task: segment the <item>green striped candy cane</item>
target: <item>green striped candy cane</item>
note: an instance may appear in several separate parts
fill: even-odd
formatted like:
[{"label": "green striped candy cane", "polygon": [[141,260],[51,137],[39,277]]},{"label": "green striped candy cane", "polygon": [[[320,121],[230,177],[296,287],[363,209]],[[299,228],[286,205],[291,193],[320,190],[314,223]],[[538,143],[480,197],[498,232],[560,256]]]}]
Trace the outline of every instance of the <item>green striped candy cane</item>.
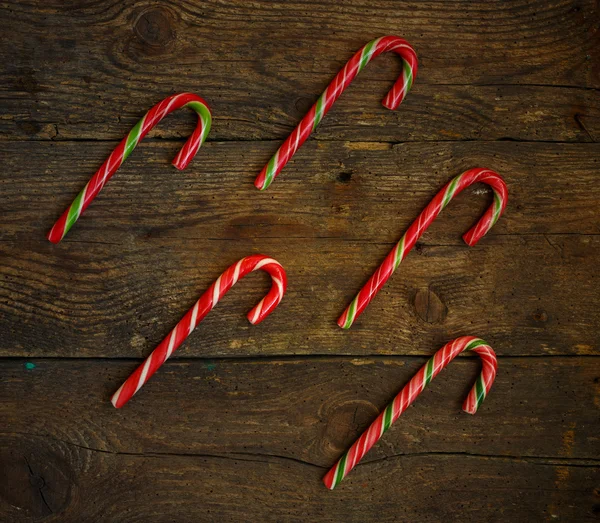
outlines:
[{"label": "green striped candy cane", "polygon": [[497,368],[497,360],[493,349],[484,341],[473,336],[463,336],[445,345],[425,364],[361,436],[328,472],[322,480],[329,489],[335,488],[342,480],[360,461],[364,456],[409,406],[440,371],[462,352],[472,351],[478,354],[482,361],[482,370],[463,404],[463,411],[474,415],[487,395],[495,379]]},{"label": "green striped candy cane", "polygon": [[182,107],[188,107],[194,110],[198,115],[198,121],[195,129],[175,158],[172,163],[177,168],[181,170],[185,168],[193,158],[208,135],[211,125],[211,112],[206,102],[200,97],[191,93],[181,93],[167,98],[152,108],[132,129],[129,133],[119,144],[54,225],[46,237],[55,244],[61,241],[66,234],[112,176],[146,134],[168,114]]}]

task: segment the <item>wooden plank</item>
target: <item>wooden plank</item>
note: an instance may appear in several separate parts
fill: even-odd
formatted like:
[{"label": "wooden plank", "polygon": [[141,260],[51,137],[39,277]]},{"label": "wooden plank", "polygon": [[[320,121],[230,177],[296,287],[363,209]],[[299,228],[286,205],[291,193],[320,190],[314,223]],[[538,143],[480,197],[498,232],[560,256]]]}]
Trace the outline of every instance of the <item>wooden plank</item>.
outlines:
[{"label": "wooden plank", "polygon": [[[113,453],[176,453],[196,454],[243,453],[276,455],[325,467],[333,463],[428,359],[398,356],[362,358],[310,358],[169,360],[124,409],[115,410],[108,399],[135,367],[138,361],[62,359],[5,359],[0,370],[2,381],[0,411],[4,420],[2,431],[32,434]],[[597,459],[600,386],[598,380],[600,357],[580,357],[500,358],[498,375],[494,387],[476,415],[470,416],[460,411],[462,402],[481,367],[477,358],[463,356],[453,362],[427,389],[365,460],[372,461],[399,454],[414,454],[426,450],[435,453],[470,453],[518,458]]]},{"label": "wooden plank", "polygon": [[[0,139],[119,139],[148,108],[173,91],[194,91],[208,99],[216,115],[213,140],[284,138],[353,52],[376,35],[399,34],[413,43],[420,57],[420,72],[413,91],[399,112],[386,111],[378,103],[399,71],[398,60],[391,56],[377,59],[324,121],[318,136],[357,140],[376,139],[392,141],[512,138],[526,140],[591,141],[600,137],[600,122],[597,91],[600,86],[600,37],[595,0],[508,2],[493,6],[483,2],[386,2],[366,3],[352,0],[336,6],[328,2],[268,4],[238,2],[193,4],[179,0],[165,4],[83,6],[73,11],[21,3],[2,5],[0,57],[5,65],[2,89],[3,115],[0,121]],[[174,116],[155,135],[181,137],[190,118]]]},{"label": "wooden plank", "polygon": [[[386,34],[399,34],[412,43],[438,83],[489,83],[518,79],[520,83],[598,87],[597,35],[592,32],[598,22],[594,1],[532,2],[526,5],[514,1],[493,7],[483,2],[460,1],[449,4],[434,2],[404,2],[400,4],[380,0],[367,6],[356,0],[336,5],[326,2],[288,2],[284,4],[231,2],[226,5],[214,2],[199,5],[175,0],[167,6],[158,3],[139,5],[84,5],[74,12],[28,4],[4,5],[3,28],[8,32],[3,51],[12,50],[11,61],[29,61],[50,70],[50,61],[58,66],[58,75],[76,79],[86,76],[79,67],[86,64],[88,71],[112,79],[137,73],[159,84],[175,79],[200,76],[209,81],[220,72],[235,73],[251,82],[257,68],[274,75],[283,75],[305,60],[314,70],[337,71],[339,66],[331,63],[334,56],[341,64],[346,56],[374,37]],[[374,16],[374,10],[385,12],[385,16]],[[61,61],[56,60],[56,51],[61,51]],[[42,37],[46,46],[38,45]]]},{"label": "wooden plank", "polygon": [[[568,465],[543,461],[432,455],[397,458],[367,465],[333,493],[327,490],[319,480],[325,470],[274,457],[254,458],[246,456],[196,457],[175,455],[143,456],[98,453],[39,438],[20,438],[9,442],[3,437],[2,454],[11,456],[5,462],[13,476],[12,483],[4,485],[0,513],[4,519],[16,522],[52,517],[67,522],[108,520],[115,521],[236,521],[265,521],[275,517],[279,521],[370,521],[376,516],[377,521],[446,521],[458,516],[465,521],[542,520],[593,521],[598,512],[596,483],[600,478],[599,467],[595,465]],[[6,447],[12,444],[13,454]]]},{"label": "wooden plank", "polygon": [[128,513],[145,520],[190,519],[221,517],[257,521],[277,512],[283,520],[311,519],[364,521],[377,512],[382,520],[419,519],[419,514],[442,520],[459,511],[464,520],[530,519],[556,518],[583,521],[597,513],[598,459],[598,358],[502,358],[497,381],[478,414],[472,417],[460,412],[460,402],[478,368],[475,358],[460,358],[436,379],[336,491],[330,494],[319,481],[323,473],[426,359],[402,357],[353,360],[344,358],[231,361],[169,361],[126,408],[115,412],[107,398],[133,367],[135,362],[36,359],[4,361],[1,372],[0,413],[6,422],[1,431],[0,469],[11,477],[11,482],[0,482],[0,518],[12,521],[51,515],[64,521],[129,519]]},{"label": "wooden plank", "polygon": [[[50,245],[42,236],[101,161],[111,144],[45,143],[2,144],[12,177],[4,179],[0,198],[3,211],[0,346],[5,355],[92,356],[143,356],[164,336],[199,295],[228,265],[253,252],[264,252],[279,259],[288,270],[291,287],[279,310],[260,327],[249,327],[242,314],[266,287],[266,278],[251,277],[232,293],[205,321],[184,352],[191,356],[257,354],[426,354],[461,333],[485,337],[502,355],[591,354],[598,345],[597,277],[600,188],[595,182],[599,146],[497,143],[463,144],[410,144],[373,150],[373,144],[309,143],[271,189],[262,193],[254,190],[248,172],[255,173],[270,144],[237,143],[209,144],[186,172],[178,173],[166,164],[177,144],[149,142],[132,156],[59,247]],[[421,209],[449,177],[474,164],[492,165],[505,175],[511,194],[508,210],[486,239],[470,250],[459,238],[488,203],[477,186],[449,206],[349,334],[341,332],[333,322]]]},{"label": "wooden plank", "polygon": [[[525,256],[515,256],[515,240],[501,236],[472,250],[450,246],[429,246],[410,256],[350,332],[342,331],[334,322],[390,246],[328,240],[309,244],[305,240],[205,241],[193,240],[183,247],[180,242],[155,240],[127,247],[75,242],[57,249],[40,241],[26,245],[2,242],[3,261],[0,309],[0,347],[3,355],[88,357],[92,356],[146,356],[226,267],[245,255],[262,251],[281,261],[288,271],[289,289],[277,311],[260,326],[250,326],[243,314],[267,291],[267,276],[253,276],[237,286],[201,324],[182,350],[185,356],[308,354],[428,354],[451,338],[464,334],[478,335],[490,342],[501,355],[594,354],[598,346],[597,282],[594,275],[600,248],[599,236],[564,236],[524,236],[518,243]],[[561,258],[555,250],[578,254]]]},{"label": "wooden plank", "polygon": [[[64,240],[130,244],[139,237],[166,237],[230,239],[277,238],[340,238],[381,243],[397,241],[402,232],[445,183],[468,168],[481,165],[498,170],[509,186],[509,209],[492,231],[494,235],[561,234],[597,234],[600,230],[600,186],[596,183],[600,154],[600,145],[493,142],[387,144],[370,142],[309,142],[304,145],[267,192],[259,192],[252,185],[255,177],[280,143],[276,142],[207,143],[187,169],[179,173],[169,163],[182,143],[142,142]],[[8,175],[1,181],[0,204],[4,216],[0,240],[30,241],[42,237],[117,144],[85,142],[53,143],[3,143],[0,148]],[[473,195],[491,192],[479,185],[454,201],[434,225],[436,243],[461,245],[460,236],[490,201]]]}]

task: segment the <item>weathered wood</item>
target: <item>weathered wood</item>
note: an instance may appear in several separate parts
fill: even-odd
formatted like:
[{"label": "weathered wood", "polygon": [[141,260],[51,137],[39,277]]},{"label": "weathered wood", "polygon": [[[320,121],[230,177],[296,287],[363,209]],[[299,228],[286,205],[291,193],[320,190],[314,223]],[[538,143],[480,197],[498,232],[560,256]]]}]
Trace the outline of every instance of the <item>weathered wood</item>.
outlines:
[{"label": "weathered wood", "polygon": [[14,482],[2,486],[5,503],[0,504],[1,516],[15,522],[42,519],[61,522],[104,521],[278,521],[447,521],[450,515],[465,521],[545,520],[592,521],[598,514],[597,484],[600,477],[600,467],[586,463],[574,465],[551,461],[461,456],[427,455],[400,457],[366,465],[334,492],[328,491],[319,480],[326,470],[272,456],[256,457],[241,455],[212,456],[107,454],[90,451],[50,440],[21,435],[10,439],[2,438],[2,451]]},{"label": "weathered wood", "polygon": [[[108,398],[137,365],[138,361],[39,359],[4,361],[0,370],[2,381],[0,409],[4,421],[2,432],[26,433],[109,452],[145,454],[158,453],[209,454],[243,453],[275,455],[324,467],[333,463],[427,360],[425,357],[389,357],[351,358],[216,359],[169,361],[122,410],[114,409]],[[600,359],[595,357],[500,358],[497,380],[479,412],[474,417],[461,412],[462,401],[480,369],[479,358],[462,356],[433,381],[384,438],[364,459],[368,462],[399,454],[432,453],[467,453],[518,458],[597,459]]]},{"label": "weathered wood", "polygon": [[[49,244],[43,234],[101,161],[111,144],[2,144],[12,176],[4,181],[0,196],[5,217],[0,248],[3,257],[1,349],[7,355],[94,356],[143,356],[164,336],[199,295],[231,262],[252,252],[264,252],[279,259],[288,270],[291,287],[279,310],[260,327],[250,327],[242,314],[265,287],[258,275],[247,279],[203,323],[184,349],[186,355],[363,354],[426,354],[459,334],[473,333],[488,339],[501,354],[593,354],[598,345],[597,277],[600,189],[595,180],[599,146],[503,143],[408,145],[373,150],[350,144],[308,144],[270,190],[262,193],[253,189],[248,171],[254,173],[269,144],[208,144],[188,171],[179,173],[168,166],[168,157],[179,145],[149,142],[132,156],[59,246]],[[477,164],[491,165],[504,175],[510,187],[509,209],[489,235],[471,250],[459,238],[488,203],[477,186],[450,204],[349,334],[338,330],[335,319],[413,219],[449,177]]]},{"label": "weathered wood", "polygon": [[[278,2],[163,2],[3,3],[0,7],[0,158],[0,498],[1,521],[504,521],[588,521],[600,515],[598,310],[600,246],[600,144],[600,23],[596,0],[476,2],[303,1]],[[479,367],[476,358],[461,358],[437,378],[336,492],[328,492],[319,481],[328,468],[426,359],[449,339],[473,333],[489,341],[501,357],[497,382],[476,417],[460,413],[460,403]],[[113,410],[108,397],[226,266],[253,251],[277,257],[287,269],[291,286],[279,308],[261,326],[250,327],[243,314],[268,287],[268,277],[255,275],[240,283],[124,410]],[[334,320],[427,202],[450,177],[476,165],[490,166],[505,176],[510,192],[507,213],[479,245],[468,249],[459,238],[489,203],[489,190],[477,185],[451,203],[349,333],[338,329]],[[194,91],[208,99],[215,116],[210,141],[182,174],[167,163],[192,128],[192,112],[174,113],[144,141],[58,247],[44,240],[46,231],[130,127],[153,104],[176,91]],[[402,35],[416,47],[420,68],[413,90],[396,113],[378,104],[400,70],[397,56],[380,57],[360,75],[272,187],[261,194],[252,187],[254,177],[351,54],[368,40],[384,34]]]},{"label": "weathered wood", "polygon": [[[479,140],[505,140],[579,142],[600,142],[600,108],[598,91],[591,89],[543,86],[497,85],[423,85],[420,76],[410,94],[397,111],[385,110],[379,102],[399,72],[396,66],[386,68],[388,80],[370,78],[368,73],[359,77],[323,121],[313,136],[319,140],[337,140],[393,142]],[[64,93],[51,93],[59,99],[32,105],[30,99],[16,94],[2,104],[9,115],[0,119],[0,140],[117,140],[122,138],[150,107],[168,95],[181,90],[192,91],[205,97],[213,112],[213,126],[208,140],[283,140],[294,128],[331,79],[327,74],[296,73],[298,77],[279,86],[276,79],[262,78],[243,91],[233,89],[225,78],[218,97],[201,85],[193,88],[186,83],[180,88],[151,87],[132,99],[129,90],[120,90],[106,103],[88,105],[90,93],[84,88],[78,97],[68,87]],[[150,132],[149,138],[182,138],[192,129],[193,113],[179,110]],[[21,77],[15,77],[14,82],[23,81]],[[271,86],[264,90],[265,82]]]},{"label": "weathered wood", "polygon": [[[202,239],[179,241],[155,239],[127,246],[72,242],[58,249],[42,241],[26,244],[0,242],[3,258],[0,347],[4,355],[37,355],[78,357],[147,355],[226,267],[247,254],[263,252],[278,259],[288,270],[289,289],[279,308],[260,326],[251,326],[243,316],[267,289],[267,276],[252,275],[236,286],[202,323],[179,352],[185,356],[308,354],[427,354],[459,334],[476,334],[488,340],[501,355],[595,354],[598,346],[597,280],[594,272],[598,266],[599,236],[524,236],[519,238],[517,245],[527,256],[515,257],[515,239],[501,236],[473,248],[427,245],[409,257],[350,332],[340,330],[334,321],[391,246],[329,240],[320,241],[268,239],[227,242]],[[441,301],[445,310],[429,315],[422,293]],[[557,256],[557,250],[574,255]]]},{"label": "weathered wood", "polygon": [[232,361],[228,360],[168,362],[124,410],[115,411],[108,401],[111,392],[133,367],[134,362],[33,359],[27,369],[24,360],[5,361],[1,367],[0,410],[2,419],[0,469],[11,476],[11,482],[0,482],[0,518],[13,521],[50,515],[60,521],[140,519],[164,520],[224,517],[255,521],[277,513],[280,520],[319,519],[342,521],[365,521],[376,511],[380,520],[441,520],[445,514],[460,514],[462,520],[529,519],[557,518],[582,522],[597,512],[600,463],[597,459],[598,358],[551,358],[502,358],[497,381],[479,412],[473,417],[460,412],[461,399],[478,370],[476,358],[459,358],[425,391],[337,490],[329,493],[319,481],[326,470],[426,359],[406,358]]},{"label": "weathered wood", "polygon": [[[307,142],[267,191],[257,191],[251,183],[280,142],[207,143],[185,171],[178,172],[169,162],[183,142],[169,143],[151,141],[142,143],[126,161],[64,240],[130,244],[140,237],[179,237],[183,239],[336,238],[382,243],[396,242],[409,224],[446,182],[470,167],[485,166],[498,170],[509,186],[509,208],[490,235],[567,234],[597,234],[600,230],[600,186],[596,183],[600,159],[600,144],[557,144],[492,142],[391,144],[367,142]],[[4,216],[0,240],[38,241],[115,147],[116,143],[62,143],[0,143],[0,153],[5,159],[4,167],[10,175],[1,180],[0,205]],[[484,186],[474,186],[452,202],[424,239],[435,237],[435,243],[461,245],[460,236],[489,203],[489,198],[473,195],[491,192]]]},{"label": "weathered wood", "polygon": [[[413,91],[398,112],[387,111],[378,104],[400,68],[396,57],[382,57],[374,62],[327,117],[319,131],[319,138],[370,139],[394,141],[514,138],[528,140],[588,141],[600,139],[600,116],[597,91],[600,86],[600,37],[597,8],[594,0],[511,2],[493,5],[465,0],[448,4],[437,2],[367,3],[355,0],[336,5],[329,2],[243,3],[191,3],[179,1],[156,4],[89,4],[67,9],[21,3],[3,6],[0,23],[3,40],[0,57],[6,65],[3,77],[3,116],[0,120],[0,139],[119,139],[149,107],[174,91],[193,91],[205,97],[214,109],[215,119],[212,140],[284,138],[354,51],[372,38],[386,34],[402,35],[417,48],[421,69]],[[182,135],[184,117],[173,116],[156,134],[164,136]]]}]

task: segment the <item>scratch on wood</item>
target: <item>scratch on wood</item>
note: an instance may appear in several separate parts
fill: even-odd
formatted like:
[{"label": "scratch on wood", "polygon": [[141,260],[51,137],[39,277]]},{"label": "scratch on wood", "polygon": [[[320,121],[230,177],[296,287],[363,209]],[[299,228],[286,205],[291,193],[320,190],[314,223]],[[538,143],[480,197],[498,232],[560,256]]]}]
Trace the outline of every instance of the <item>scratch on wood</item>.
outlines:
[{"label": "scratch on wood", "polygon": [[356,358],[356,359],[349,360],[351,364],[357,366],[374,364],[375,362],[374,360],[370,359],[360,359]]},{"label": "scratch on wood", "polygon": [[576,123],[580,130],[582,130],[589,138],[591,142],[596,143],[596,141],[586,127],[581,119],[582,115],[578,113],[574,114],[574,119]]},{"label": "scratch on wood", "polygon": [[344,147],[350,150],[364,151],[385,150],[391,150],[394,144],[387,142],[356,142],[346,141],[344,143]]}]

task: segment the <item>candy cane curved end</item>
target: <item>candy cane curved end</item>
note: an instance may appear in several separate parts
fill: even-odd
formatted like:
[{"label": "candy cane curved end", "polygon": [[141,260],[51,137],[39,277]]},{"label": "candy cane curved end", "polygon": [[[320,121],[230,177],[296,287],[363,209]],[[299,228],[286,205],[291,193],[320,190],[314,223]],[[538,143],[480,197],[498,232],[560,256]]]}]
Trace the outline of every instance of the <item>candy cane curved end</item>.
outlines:
[{"label": "candy cane curved end", "polygon": [[223,272],[203,294],[196,303],[146,359],[127,379],[112,396],[111,401],[116,408],[120,408],[127,403],[136,392],[140,389],[191,333],[195,328],[237,281],[253,271],[262,270],[268,273],[272,280],[272,285],[266,296],[248,313],[247,317],[252,324],[258,324],[271,314],[280,302],[287,288],[287,277],[284,269],[279,262],[265,255],[257,254],[243,258]]},{"label": "candy cane curved end", "polygon": [[384,36],[371,41],[362,47],[346,64],[324,91],[316,102],[261,171],[253,184],[260,190],[265,190],[273,181],[318,125],[336,101],[357,75],[369,62],[383,52],[391,51],[397,53],[402,59],[402,72],[382,102],[385,107],[392,110],[396,109],[403,100],[410,89],[417,74],[418,66],[417,56],[413,48],[404,39],[394,36]]},{"label": "candy cane curved end", "polygon": [[281,265],[276,261],[270,258],[266,258],[256,265],[255,270],[260,269],[266,271],[271,277],[272,281],[272,285],[268,293],[247,315],[247,317],[251,324],[256,325],[262,322],[274,309],[280,302],[284,294],[287,287],[287,279],[285,271]]},{"label": "candy cane curved end", "polygon": [[181,170],[189,164],[208,135],[211,126],[212,118],[210,110],[205,100],[193,93],[181,93],[169,97],[154,106],[132,129],[113,151],[67,209],[56,222],[47,235],[48,240],[56,244],[62,239],[120,166],[146,134],[168,114],[182,107],[189,107],[197,113],[198,119],[196,127],[172,162],[175,167]]},{"label": "candy cane curved end", "polygon": [[496,356],[493,350],[485,341],[473,336],[463,336],[452,341],[443,346],[413,377],[380,414],[367,430],[358,438],[350,448],[329,471],[324,477],[323,481],[327,488],[332,489],[357,465],[364,456],[409,406],[414,402],[417,397],[439,372],[461,353],[467,351],[472,351],[478,354],[482,361],[482,370],[466,399],[463,405],[463,410],[471,414],[475,413],[487,395],[495,379],[497,366]]},{"label": "candy cane curved end", "polygon": [[470,246],[475,245],[493,226],[504,212],[508,199],[508,192],[506,184],[498,174],[490,169],[477,167],[469,170],[454,178],[443,187],[413,222],[397,244],[386,257],[383,262],[358,293],[339,318],[337,323],[341,328],[349,329],[357,318],[362,314],[370,302],[382,288],[419,239],[448,203],[463,190],[473,184],[479,182],[489,185],[493,191],[493,202],[474,226],[463,235],[464,241]]},{"label": "candy cane curved end", "polygon": [[454,193],[457,194],[465,188],[474,183],[480,182],[489,185],[492,189],[494,194],[492,203],[474,226],[465,233],[462,237],[466,244],[470,246],[476,245],[481,238],[489,231],[504,212],[508,201],[508,190],[506,184],[499,174],[489,169],[483,168],[473,168],[462,174],[464,187]]}]

